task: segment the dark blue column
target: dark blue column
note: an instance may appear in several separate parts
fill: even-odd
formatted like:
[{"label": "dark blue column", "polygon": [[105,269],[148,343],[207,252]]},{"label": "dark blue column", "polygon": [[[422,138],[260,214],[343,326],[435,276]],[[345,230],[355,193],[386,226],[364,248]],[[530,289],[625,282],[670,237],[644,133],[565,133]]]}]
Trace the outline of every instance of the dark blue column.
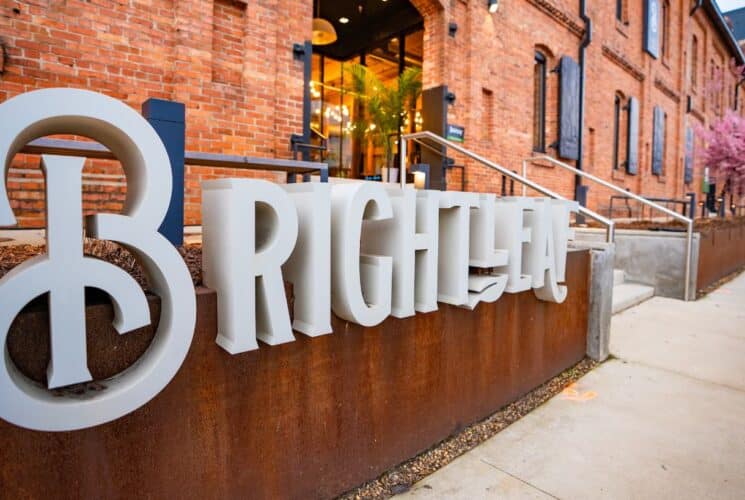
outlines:
[{"label": "dark blue column", "polygon": [[164,144],[168,154],[171,166],[173,183],[170,204],[167,213],[159,230],[175,247],[183,245],[184,223],[184,176],[185,136],[185,107],[183,103],[152,98],[145,101],[142,107],[142,114],[153,127]]}]

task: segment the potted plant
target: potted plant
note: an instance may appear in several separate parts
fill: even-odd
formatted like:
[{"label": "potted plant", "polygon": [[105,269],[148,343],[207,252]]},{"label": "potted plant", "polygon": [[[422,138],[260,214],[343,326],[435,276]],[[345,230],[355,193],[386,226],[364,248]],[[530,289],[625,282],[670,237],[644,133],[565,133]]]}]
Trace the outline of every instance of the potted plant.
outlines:
[{"label": "potted plant", "polygon": [[383,146],[386,166],[392,173],[393,166],[393,141],[400,134],[407,117],[410,123],[414,123],[414,117],[417,101],[422,92],[421,69],[413,67],[406,68],[399,76],[395,85],[387,86],[368,68],[359,64],[354,64],[347,69],[350,83],[348,90],[356,94],[361,101],[361,113],[357,113],[352,126],[352,133],[356,139],[372,141],[375,146]]}]

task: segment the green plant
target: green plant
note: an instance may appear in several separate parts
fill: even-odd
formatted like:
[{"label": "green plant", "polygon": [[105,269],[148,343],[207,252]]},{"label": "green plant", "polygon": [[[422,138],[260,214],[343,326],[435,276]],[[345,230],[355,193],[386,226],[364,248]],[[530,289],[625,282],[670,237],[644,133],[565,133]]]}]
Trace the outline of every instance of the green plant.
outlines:
[{"label": "green plant", "polygon": [[395,86],[387,86],[371,71],[366,66],[355,64],[346,69],[350,83],[348,90],[356,94],[361,101],[362,113],[358,113],[353,122],[352,131],[355,138],[372,140],[375,145],[384,147],[386,162],[390,166],[392,158],[392,150],[391,137],[398,133],[407,115],[412,124],[417,100],[422,93],[421,69],[413,67],[406,68],[399,76]]}]

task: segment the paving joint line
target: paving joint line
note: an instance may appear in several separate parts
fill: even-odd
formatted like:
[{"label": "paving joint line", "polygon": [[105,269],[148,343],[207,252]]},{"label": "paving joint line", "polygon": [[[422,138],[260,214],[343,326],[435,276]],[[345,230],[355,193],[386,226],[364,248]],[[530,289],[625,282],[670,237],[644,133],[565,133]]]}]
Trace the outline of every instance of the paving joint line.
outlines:
[{"label": "paving joint line", "polygon": [[478,459],[485,464],[509,476],[534,489],[541,492],[550,497],[556,500],[561,500],[560,498],[554,495],[549,492],[542,489],[505,470],[481,458]]},{"label": "paving joint line", "polygon": [[[662,371],[666,373],[675,375],[708,385],[710,385],[735,391],[739,393],[745,393],[745,388],[734,387],[728,384],[702,379],[688,374],[663,367],[648,364],[638,360],[634,360],[623,358],[615,354],[611,353],[616,360],[625,364],[633,364],[647,368]],[[596,368],[596,369],[603,365],[602,364]],[[592,369],[588,374],[592,372]]]}]

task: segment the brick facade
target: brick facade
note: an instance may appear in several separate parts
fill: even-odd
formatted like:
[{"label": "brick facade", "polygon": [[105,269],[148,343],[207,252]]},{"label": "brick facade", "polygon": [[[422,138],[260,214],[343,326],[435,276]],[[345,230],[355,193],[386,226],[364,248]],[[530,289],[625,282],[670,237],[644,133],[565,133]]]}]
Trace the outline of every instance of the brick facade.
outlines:
[{"label": "brick facade", "polygon": [[[0,102],[22,92],[44,87],[74,87],[94,89],[122,100],[138,109],[149,96],[185,102],[187,106],[187,150],[285,158],[290,157],[289,136],[302,131],[303,63],[293,58],[292,44],[311,38],[312,1],[308,0],[33,0],[4,2],[0,7],[0,36],[7,55],[0,79]],[[684,184],[685,127],[707,123],[734,104],[735,77],[728,70],[733,54],[703,7],[690,17],[690,0],[669,0],[668,50],[657,60],[642,50],[644,0],[626,0],[623,22],[616,21],[615,2],[588,2],[588,14],[594,25],[593,40],[587,50],[586,108],[584,165],[587,171],[643,195],[682,198],[688,192],[700,193],[703,167],[696,164],[693,182]],[[546,56],[549,71],[564,54],[576,59],[584,30],[576,0],[501,0],[498,12],[490,15],[483,0],[411,0],[424,18],[424,87],[446,84],[457,98],[449,110],[449,121],[466,127],[466,147],[519,173],[523,159],[532,155],[533,63],[536,49]],[[17,155],[7,179],[13,206],[23,227],[43,225],[43,178],[38,168],[38,157]],[[612,169],[614,127],[612,119],[615,95],[640,100],[638,175]],[[89,161],[84,172],[85,210],[119,210],[127,188],[121,169],[113,162]],[[279,180],[279,175],[189,166],[186,173],[186,223],[199,224],[200,181],[219,176],[260,175]],[[538,162],[529,168],[529,177],[566,196],[573,196],[574,176]],[[655,176],[651,172],[653,109],[658,105],[667,114],[663,173]],[[465,189],[500,193],[502,177],[479,165],[465,161]],[[558,74],[547,72],[546,143],[557,140]],[[589,192],[589,207],[605,210],[610,193],[593,185]],[[690,78],[692,37],[696,36],[696,78]],[[712,74],[724,72],[724,88],[712,90]],[[459,188],[461,171],[453,171],[450,186]],[[455,37],[447,34],[450,21],[459,25]]]}]

